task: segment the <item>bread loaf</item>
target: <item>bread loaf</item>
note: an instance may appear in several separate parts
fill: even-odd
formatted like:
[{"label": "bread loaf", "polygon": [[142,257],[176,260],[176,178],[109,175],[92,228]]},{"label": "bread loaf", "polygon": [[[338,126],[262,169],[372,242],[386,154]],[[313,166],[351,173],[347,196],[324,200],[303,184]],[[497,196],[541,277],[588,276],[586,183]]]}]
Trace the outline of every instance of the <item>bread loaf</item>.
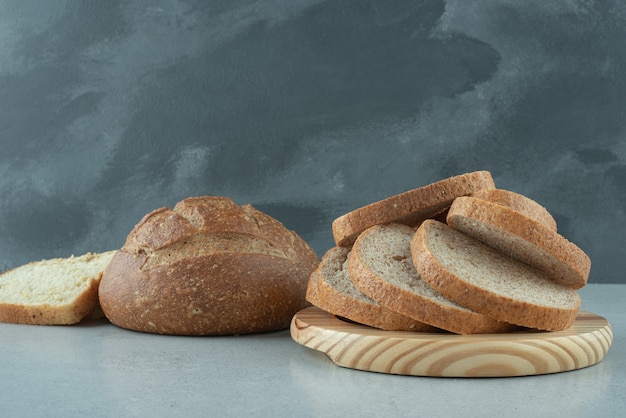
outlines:
[{"label": "bread loaf", "polygon": [[337,316],[365,325],[385,330],[425,332],[437,332],[438,330],[433,327],[388,309],[368,297],[359,290],[349,278],[347,264],[347,259],[350,249],[343,247],[333,247],[324,254],[317,273],[317,290],[318,296],[315,304],[315,297],[312,301],[315,305]]},{"label": "bread loaf", "polygon": [[456,303],[436,291],[423,280],[413,264],[410,246],[415,230],[411,227],[395,223],[373,226],[360,234],[351,251],[348,260],[349,276],[358,288],[369,297],[389,309],[441,329],[461,334],[492,333],[506,332],[518,328],[508,323],[501,322]]},{"label": "bread loaf", "polygon": [[487,171],[477,171],[452,177],[387,198],[347,213],[335,219],[332,223],[332,230],[336,246],[351,246],[360,233],[371,226],[392,222],[402,223],[411,226],[417,226],[424,220],[445,211],[456,197],[467,195],[482,189],[494,189],[495,185],[491,174]]},{"label": "bread loaf", "polygon": [[498,204],[473,197],[462,197],[455,200],[451,206],[447,218],[447,223],[454,228],[463,232],[497,249],[501,252],[531,265],[545,272],[554,280],[573,289],[579,289],[586,284],[590,270],[591,262],[588,256],[578,247],[552,229],[520,212]]},{"label": "bread loaf", "polygon": [[84,318],[99,311],[98,298],[98,287],[104,270],[114,255],[114,250],[98,254],[90,253],[74,257],[49,259],[29,263],[0,274],[0,322],[40,325],[68,325],[78,323]]},{"label": "bread loaf", "polygon": [[443,223],[433,220],[426,220],[418,229],[412,239],[411,246],[412,260],[420,275],[433,289],[461,305],[499,320],[531,328],[552,331],[562,330],[571,326],[575,320],[580,304],[580,298],[576,291],[567,288],[554,281],[544,273],[520,261],[511,258],[499,251]]},{"label": "bread loaf", "polygon": [[103,311],[111,322],[123,328],[150,333],[186,335],[229,335],[272,331],[287,328],[293,315],[306,305],[305,294],[309,276],[319,263],[317,255],[296,233],[287,229],[280,222],[248,205],[238,206],[230,198],[206,196],[186,199],[176,204],[173,209],[161,208],[146,215],[132,230],[122,248],[116,253],[104,274],[100,287],[100,300]]}]

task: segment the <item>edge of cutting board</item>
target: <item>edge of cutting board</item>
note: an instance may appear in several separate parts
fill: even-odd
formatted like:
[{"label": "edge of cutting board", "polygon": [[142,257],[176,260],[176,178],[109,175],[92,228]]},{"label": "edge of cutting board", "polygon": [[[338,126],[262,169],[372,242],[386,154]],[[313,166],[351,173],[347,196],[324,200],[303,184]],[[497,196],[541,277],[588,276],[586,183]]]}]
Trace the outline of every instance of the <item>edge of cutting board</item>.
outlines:
[{"label": "edge of cutting board", "polygon": [[581,369],[603,361],[613,341],[612,328],[605,318],[587,311],[580,311],[574,324],[566,330],[554,332],[545,332],[532,330],[501,334],[460,335],[449,333],[425,333],[385,331],[346,321],[315,307],[309,307],[298,312],[292,319],[290,329],[292,339],[301,345],[325,353],[337,366],[380,373],[419,376],[460,377],[504,377],[549,374]]}]

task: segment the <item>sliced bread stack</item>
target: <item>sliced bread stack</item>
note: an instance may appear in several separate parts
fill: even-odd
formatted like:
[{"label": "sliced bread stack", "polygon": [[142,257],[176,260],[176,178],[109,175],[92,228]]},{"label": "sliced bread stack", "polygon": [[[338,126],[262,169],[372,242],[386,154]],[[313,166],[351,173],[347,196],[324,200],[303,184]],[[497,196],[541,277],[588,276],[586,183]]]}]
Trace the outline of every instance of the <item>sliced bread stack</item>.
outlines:
[{"label": "sliced bread stack", "polygon": [[436,332],[437,330],[433,327],[387,308],[368,297],[352,282],[348,276],[347,257],[350,251],[347,247],[334,247],[326,252],[317,270],[313,272],[307,290],[307,299],[315,305],[335,315],[366,325],[385,330],[398,331]]},{"label": "sliced bread stack", "polygon": [[[583,251],[558,233],[555,220],[543,206],[520,194],[496,188],[490,173],[479,171],[446,179],[369,205],[337,218],[332,224],[336,246],[328,251],[310,280],[307,298],[311,303],[333,314],[366,325],[383,329],[404,330],[379,320],[390,317],[392,313],[418,322],[407,330],[431,332],[428,327],[460,334],[499,333],[529,328],[551,331],[567,329],[575,321],[580,305],[580,298],[576,290],[585,285],[590,271],[590,260]],[[322,284],[333,283],[334,292],[322,291]],[[376,314],[375,322],[369,306],[374,306],[386,315]]]}]

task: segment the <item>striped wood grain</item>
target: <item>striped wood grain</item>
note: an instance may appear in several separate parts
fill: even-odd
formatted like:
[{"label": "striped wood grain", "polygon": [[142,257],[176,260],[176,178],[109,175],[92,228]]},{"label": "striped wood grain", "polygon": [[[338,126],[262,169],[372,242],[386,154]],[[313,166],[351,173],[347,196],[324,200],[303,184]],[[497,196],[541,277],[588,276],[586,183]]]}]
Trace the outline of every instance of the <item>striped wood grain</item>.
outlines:
[{"label": "striped wood grain", "polygon": [[566,330],[555,332],[525,331],[503,334],[471,335],[459,335],[448,333],[420,333],[383,331],[342,320],[316,307],[311,307],[296,313],[291,324],[291,336],[299,344],[323,352],[337,365],[349,368],[383,373],[420,376],[472,377],[500,377],[547,374],[574,370],[594,365],[603,359],[611,346],[613,338],[611,327],[606,319],[593,313],[581,311],[572,327]]}]

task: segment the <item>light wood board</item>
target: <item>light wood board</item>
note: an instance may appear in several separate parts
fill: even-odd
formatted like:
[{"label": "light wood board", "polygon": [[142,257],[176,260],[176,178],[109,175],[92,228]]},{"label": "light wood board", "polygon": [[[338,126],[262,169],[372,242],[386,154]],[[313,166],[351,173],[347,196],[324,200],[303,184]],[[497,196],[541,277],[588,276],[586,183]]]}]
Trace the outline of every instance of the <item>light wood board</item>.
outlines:
[{"label": "light wood board", "polygon": [[312,307],[301,310],[293,317],[290,330],[292,338],[301,345],[325,353],[337,366],[368,371],[402,375],[456,377],[503,377],[547,374],[575,370],[596,364],[605,357],[613,341],[613,334],[609,323],[605,318],[590,312],[580,311],[572,328],[563,331],[545,332],[529,330],[503,334],[461,335],[449,333],[425,333],[384,331],[343,320],[316,307]]}]

